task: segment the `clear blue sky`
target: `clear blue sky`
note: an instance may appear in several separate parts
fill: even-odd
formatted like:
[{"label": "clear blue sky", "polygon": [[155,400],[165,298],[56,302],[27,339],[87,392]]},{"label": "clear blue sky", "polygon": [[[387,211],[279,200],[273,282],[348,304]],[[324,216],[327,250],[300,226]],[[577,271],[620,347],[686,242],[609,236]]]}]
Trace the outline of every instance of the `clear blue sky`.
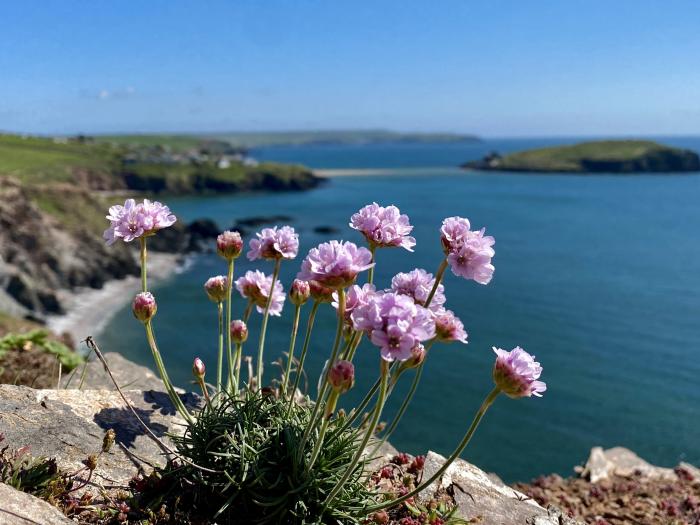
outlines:
[{"label": "clear blue sky", "polygon": [[48,133],[162,131],[205,131],[358,128],[380,127],[404,130],[472,132],[486,136],[700,134],[700,0],[513,0],[337,1],[333,0],[127,1],[24,0],[3,3],[0,13],[0,130]]}]

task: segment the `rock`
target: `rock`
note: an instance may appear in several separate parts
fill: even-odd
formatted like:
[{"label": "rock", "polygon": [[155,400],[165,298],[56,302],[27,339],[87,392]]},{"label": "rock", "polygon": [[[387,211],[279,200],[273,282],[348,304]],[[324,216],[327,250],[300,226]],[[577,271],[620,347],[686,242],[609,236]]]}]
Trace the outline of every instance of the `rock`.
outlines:
[{"label": "rock", "polygon": [[591,451],[587,462],[581,474],[592,482],[596,483],[613,475],[628,477],[636,475],[649,479],[666,479],[670,481],[676,480],[677,476],[672,469],[652,465],[644,460],[628,449],[620,446],[605,450],[600,447],[594,447]]},{"label": "rock", "polygon": [[[440,490],[444,490],[453,495],[459,509],[456,515],[466,520],[474,520],[481,525],[547,525],[576,524],[575,521],[560,521],[561,513],[554,509],[549,511],[519,492],[495,480],[479,468],[458,458],[447,470],[440,479],[420,495],[419,499],[424,502],[428,501]],[[431,477],[446,462],[444,457],[432,451],[426,455],[423,479]]]},{"label": "rock", "polygon": [[[116,381],[120,386],[133,390],[147,390],[160,391],[164,389],[161,379],[149,368],[132,362],[115,352],[109,352],[103,355]],[[96,358],[88,361],[82,390],[114,390],[114,384],[105,370],[101,362]],[[82,374],[82,367],[77,368],[72,378],[68,375],[62,379],[62,388],[78,389],[80,385],[80,378]]]},{"label": "rock", "polygon": [[330,234],[334,234],[339,233],[339,229],[333,226],[318,226],[313,228],[314,233],[323,234],[323,235]]},{"label": "rock", "polygon": [[[149,436],[126,406],[117,392],[104,390],[35,390],[21,386],[0,385],[0,430],[5,436],[7,444],[14,448],[30,445],[33,456],[55,457],[60,469],[71,472],[83,467],[82,461],[89,455],[100,452],[105,432],[109,429],[116,431],[116,443],[109,453],[103,454],[99,459],[93,482],[123,486],[142,469],[149,469],[153,465],[163,465],[165,461],[164,452]],[[178,416],[166,393],[150,390],[127,390],[125,394],[141,418],[158,437],[171,448],[172,444],[166,434],[180,432],[184,421]],[[182,397],[188,407],[199,405],[199,398],[192,393]]]},{"label": "rock", "polygon": [[0,482],[0,525],[75,525],[75,523],[63,515],[57,508],[38,498],[26,493],[17,490]]}]

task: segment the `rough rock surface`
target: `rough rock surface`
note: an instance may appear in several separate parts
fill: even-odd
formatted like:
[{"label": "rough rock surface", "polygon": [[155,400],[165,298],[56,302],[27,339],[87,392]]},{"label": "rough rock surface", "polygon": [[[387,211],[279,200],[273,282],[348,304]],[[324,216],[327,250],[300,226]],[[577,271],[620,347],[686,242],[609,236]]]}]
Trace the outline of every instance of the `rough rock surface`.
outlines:
[{"label": "rough rock surface", "polygon": [[56,508],[42,500],[31,495],[17,490],[0,482],[0,525],[74,525],[74,522],[67,518]]},{"label": "rough rock surface", "polygon": [[[109,352],[103,355],[117,383],[122,387],[130,390],[163,391],[163,384],[159,377],[149,368],[132,362],[115,352]],[[92,359],[87,364],[82,390],[114,390],[113,382],[98,359]],[[80,385],[80,377],[83,372],[80,366],[72,377],[68,376],[63,377],[62,388],[78,389]]]},{"label": "rough rock surface", "polygon": [[594,484],[615,475],[623,477],[639,476],[651,479],[663,479],[671,481],[678,479],[673,469],[655,466],[650,464],[628,449],[621,447],[616,447],[605,450],[600,447],[594,447],[591,451],[587,462],[581,474]]},{"label": "rough rock surface", "polygon": [[[116,432],[116,444],[110,452],[100,457],[93,481],[95,484],[123,486],[141,469],[147,469],[152,465],[164,463],[164,453],[138,423],[117,392],[104,390],[40,390],[8,385],[0,385],[0,431],[5,435],[6,441],[13,448],[29,445],[34,456],[55,457],[60,468],[70,472],[80,469],[88,455],[100,452],[105,432],[110,428]],[[183,422],[177,415],[166,394],[156,391],[128,390],[125,394],[141,418],[161,440],[172,446],[166,434],[180,432]],[[189,393],[183,398],[190,407],[199,404],[199,398]]]},{"label": "rough rock surface", "polygon": [[[448,468],[439,481],[422,493],[418,498],[424,501],[429,500],[436,491],[442,489],[453,495],[459,508],[458,515],[466,520],[474,520],[481,525],[577,525],[576,521],[564,516],[556,509],[547,510],[534,501],[518,491],[499,482],[477,467],[463,460],[457,460]],[[445,463],[445,457],[431,451],[426,456],[423,476],[428,479]]]}]

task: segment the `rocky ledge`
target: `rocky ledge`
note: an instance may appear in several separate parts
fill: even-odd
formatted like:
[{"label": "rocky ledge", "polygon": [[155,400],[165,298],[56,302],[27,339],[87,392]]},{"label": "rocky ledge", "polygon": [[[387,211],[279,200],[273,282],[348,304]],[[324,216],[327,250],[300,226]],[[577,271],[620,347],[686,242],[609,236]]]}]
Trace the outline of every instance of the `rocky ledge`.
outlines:
[{"label": "rocky ledge", "polygon": [[[13,448],[29,446],[33,455],[56,458],[59,468],[71,471],[81,468],[86,457],[100,451],[104,434],[109,428],[116,432],[116,445],[107,453],[100,456],[93,478],[85,490],[93,490],[97,499],[126,486],[134,476],[164,463],[164,453],[144,431],[117,392],[107,389],[110,381],[99,364],[92,362],[89,366],[85,390],[35,390],[25,387],[0,385],[0,433],[4,434],[6,443]],[[431,490],[427,491],[422,498],[430,498],[437,490],[451,494],[459,505],[459,515],[467,520],[485,525],[573,525],[577,523],[554,509],[547,510],[535,501],[467,462],[461,460],[454,463]],[[124,393],[141,417],[159,438],[169,445],[167,434],[181,432],[183,422],[176,414],[166,394],[160,391],[160,382],[149,370],[129,362],[117,354],[107,354],[107,359],[118,383],[134,377],[141,378]],[[0,484],[0,525],[31,523],[59,524],[73,523],[43,501]],[[429,452],[426,458],[423,476],[431,476],[446,459],[437,453]],[[200,401],[197,396],[188,393],[185,397],[187,404],[194,405]],[[388,447],[384,461],[388,463],[396,451]],[[380,468],[382,459],[373,464]]]}]

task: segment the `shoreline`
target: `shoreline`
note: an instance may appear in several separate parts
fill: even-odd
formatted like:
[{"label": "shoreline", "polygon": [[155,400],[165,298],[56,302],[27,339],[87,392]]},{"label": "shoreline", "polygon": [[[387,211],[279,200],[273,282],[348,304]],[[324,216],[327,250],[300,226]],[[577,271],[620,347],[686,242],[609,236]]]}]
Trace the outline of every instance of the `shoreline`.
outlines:
[{"label": "shoreline", "polygon": [[[80,352],[80,341],[84,340],[88,335],[99,336],[118,311],[132,300],[134,294],[138,292],[140,279],[138,276],[129,276],[123,279],[109,280],[101,289],[81,288],[73,290],[60,290],[59,296],[66,309],[66,313],[59,315],[51,315],[46,318],[46,327],[51,331],[57,334],[67,333],[72,339],[76,347],[76,351]],[[153,283],[159,283],[186,269],[188,260],[188,256],[177,254],[150,252],[148,264],[149,273],[155,277],[148,279]]]},{"label": "shoreline", "polygon": [[463,175],[465,171],[457,166],[429,166],[425,167],[417,166],[415,167],[385,168],[341,168],[319,169],[313,169],[314,174],[324,178],[330,179],[342,177],[355,177],[376,176],[380,177],[387,176],[426,176],[427,174],[438,175]]}]

